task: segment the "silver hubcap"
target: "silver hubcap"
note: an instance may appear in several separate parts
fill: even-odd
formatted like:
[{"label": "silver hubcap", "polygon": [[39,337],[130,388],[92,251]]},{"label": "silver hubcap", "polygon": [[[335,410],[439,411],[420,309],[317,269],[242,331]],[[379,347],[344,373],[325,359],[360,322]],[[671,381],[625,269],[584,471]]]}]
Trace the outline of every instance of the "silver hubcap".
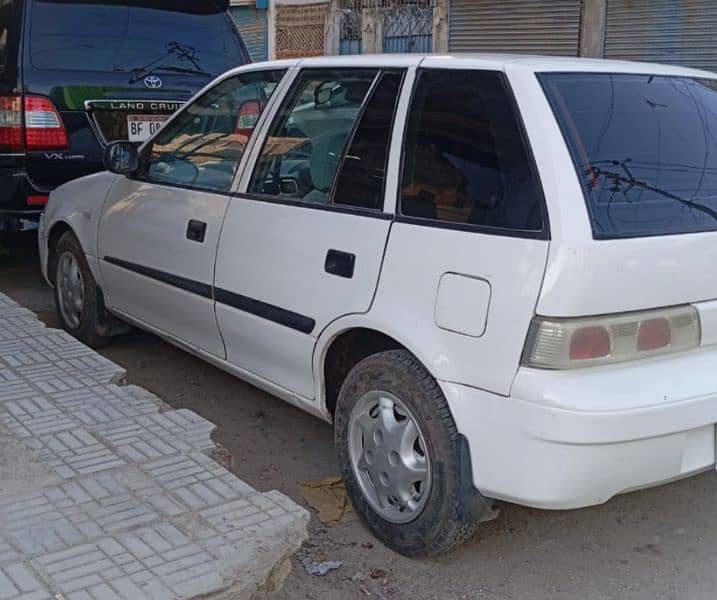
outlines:
[{"label": "silver hubcap", "polygon": [[72,252],[66,251],[59,257],[56,278],[56,284],[58,288],[59,306],[64,321],[73,329],[78,328],[82,319],[83,305],[84,301],[82,276],[77,262]]},{"label": "silver hubcap", "polygon": [[349,456],[354,475],[365,497],[376,512],[385,520],[396,523],[405,523],[417,518],[427,502],[431,485],[431,465],[427,454],[425,441],[414,417],[403,403],[394,395],[386,392],[372,391],[364,395],[353,409],[349,423]]}]

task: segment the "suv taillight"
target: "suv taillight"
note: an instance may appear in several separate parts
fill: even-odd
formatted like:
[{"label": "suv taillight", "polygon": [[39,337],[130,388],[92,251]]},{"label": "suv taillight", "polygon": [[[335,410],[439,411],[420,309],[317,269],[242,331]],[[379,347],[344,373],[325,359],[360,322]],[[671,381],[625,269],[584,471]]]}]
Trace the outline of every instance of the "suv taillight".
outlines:
[{"label": "suv taillight", "polygon": [[701,341],[701,326],[699,314],[694,307],[688,305],[661,309],[603,316],[569,319],[536,317],[530,327],[522,362],[524,366],[548,369],[567,369],[616,363],[693,349],[699,346]]},{"label": "suv taillight", "polygon": [[60,150],[69,148],[68,136],[59,114],[51,100],[41,96],[25,96],[24,102],[25,116],[25,134],[27,150]]},{"label": "suv taillight", "polygon": [[45,97],[28,95],[24,97],[24,104],[21,96],[10,96],[0,97],[0,148],[5,148],[11,151],[63,150],[69,148],[69,142],[66,130],[59,114],[51,100]]},{"label": "suv taillight", "polygon": [[24,151],[24,146],[23,122],[22,100],[20,96],[9,96],[5,97],[0,97],[0,149],[4,149],[12,151]]}]

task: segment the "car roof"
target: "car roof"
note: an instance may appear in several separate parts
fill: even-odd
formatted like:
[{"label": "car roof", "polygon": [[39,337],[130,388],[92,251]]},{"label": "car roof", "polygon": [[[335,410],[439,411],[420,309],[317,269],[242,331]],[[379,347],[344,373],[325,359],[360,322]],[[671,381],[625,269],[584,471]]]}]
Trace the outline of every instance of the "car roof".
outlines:
[{"label": "car roof", "polygon": [[536,72],[595,72],[628,73],[683,76],[717,79],[716,73],[672,65],[590,58],[511,54],[458,53],[453,54],[390,54],[323,56],[254,63],[252,68],[272,66],[288,68],[293,66],[312,67],[419,67],[467,68],[505,70],[506,68],[521,69]]}]

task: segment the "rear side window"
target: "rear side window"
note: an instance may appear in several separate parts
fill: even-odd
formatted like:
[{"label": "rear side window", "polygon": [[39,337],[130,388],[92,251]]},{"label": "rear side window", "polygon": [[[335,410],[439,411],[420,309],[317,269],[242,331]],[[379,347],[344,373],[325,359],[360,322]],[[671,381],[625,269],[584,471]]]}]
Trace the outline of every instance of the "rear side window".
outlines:
[{"label": "rear side window", "polygon": [[232,20],[222,3],[213,0],[59,0],[31,0],[30,53],[32,65],[39,69],[62,70],[121,71],[140,74],[151,67],[153,72],[197,73],[215,76],[244,62],[244,54]]},{"label": "rear side window", "polygon": [[3,92],[13,91],[18,84],[18,69],[19,49],[21,34],[21,0],[0,0],[0,86]]},{"label": "rear side window", "polygon": [[541,232],[544,228],[542,195],[504,77],[498,72],[443,70],[427,70],[420,73],[410,111],[405,144],[400,207],[403,216],[451,223],[460,226],[512,231]]},{"label": "rear side window", "polygon": [[539,76],[568,146],[585,196],[595,238],[641,237],[717,230],[717,82],[683,77],[600,73],[552,73]]}]

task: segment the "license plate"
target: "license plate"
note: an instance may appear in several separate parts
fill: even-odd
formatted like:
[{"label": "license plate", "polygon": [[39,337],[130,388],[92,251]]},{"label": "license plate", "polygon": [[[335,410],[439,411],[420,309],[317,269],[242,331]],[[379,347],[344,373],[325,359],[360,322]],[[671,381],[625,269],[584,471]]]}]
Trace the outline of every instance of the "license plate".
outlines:
[{"label": "license plate", "polygon": [[169,116],[153,115],[128,115],[127,119],[128,123],[128,140],[132,142],[144,142],[157,132],[169,118]]}]

